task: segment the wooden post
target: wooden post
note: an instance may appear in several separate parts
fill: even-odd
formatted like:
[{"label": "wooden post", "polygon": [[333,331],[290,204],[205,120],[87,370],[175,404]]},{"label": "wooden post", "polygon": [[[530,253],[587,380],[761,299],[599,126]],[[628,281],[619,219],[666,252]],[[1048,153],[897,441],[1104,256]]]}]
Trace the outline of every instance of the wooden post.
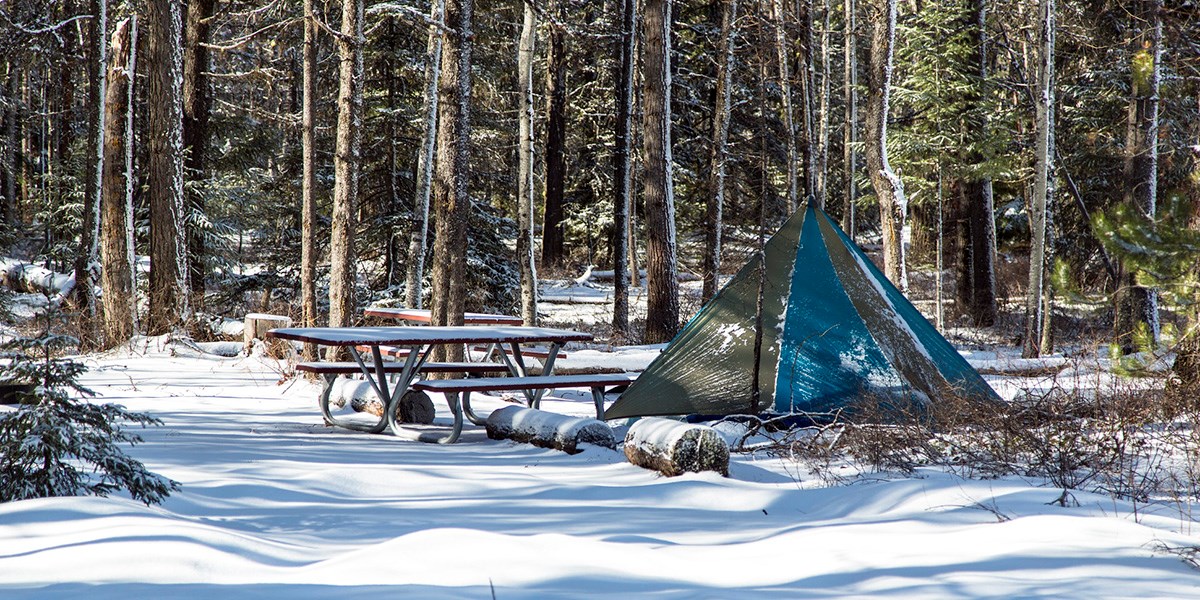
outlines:
[{"label": "wooden post", "polygon": [[272,356],[283,357],[290,354],[290,343],[284,340],[267,339],[265,335],[270,329],[289,326],[293,323],[289,317],[262,313],[247,313],[244,319],[244,331],[245,353],[250,354],[254,339],[262,339],[267,345],[268,351]]}]

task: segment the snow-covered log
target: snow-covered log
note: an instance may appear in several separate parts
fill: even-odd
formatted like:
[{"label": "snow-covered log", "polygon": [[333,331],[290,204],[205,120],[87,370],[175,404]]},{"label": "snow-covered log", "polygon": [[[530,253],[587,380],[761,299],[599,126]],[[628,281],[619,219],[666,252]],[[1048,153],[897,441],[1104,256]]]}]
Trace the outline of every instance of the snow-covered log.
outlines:
[{"label": "snow-covered log", "polygon": [[495,410],[488,418],[486,424],[487,436],[492,439],[511,439],[541,447],[557,449],[572,454],[580,453],[579,443],[587,443],[612,448],[616,447],[615,435],[608,425],[596,419],[583,417],[573,417],[517,406],[508,406]]},{"label": "snow-covered log", "polygon": [[[333,383],[330,398],[331,405],[341,407],[349,404],[355,412],[365,412],[381,417],[384,411],[383,406],[370,383],[366,381],[339,377]],[[410,390],[402,396],[399,405],[399,421],[404,423],[429,424],[434,421],[435,409],[429,396],[424,393]]]},{"label": "snow-covered log", "polygon": [[657,471],[667,476],[675,476],[688,472],[715,471],[727,476],[729,464],[729,447],[718,432],[710,427],[659,418],[643,418],[634,423],[628,431],[625,440],[625,455],[632,464]]},{"label": "snow-covered log", "polygon": [[48,295],[52,303],[56,305],[61,303],[63,299],[69,296],[75,285],[75,278],[74,274],[57,273],[43,267],[23,262],[4,259],[0,261],[0,278],[5,286],[17,292],[39,293]]}]

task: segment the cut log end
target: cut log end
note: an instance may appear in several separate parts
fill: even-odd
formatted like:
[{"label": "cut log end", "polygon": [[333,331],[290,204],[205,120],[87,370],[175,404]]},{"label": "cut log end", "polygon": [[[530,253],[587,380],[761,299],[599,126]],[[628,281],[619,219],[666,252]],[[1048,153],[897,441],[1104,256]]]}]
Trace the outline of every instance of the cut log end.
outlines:
[{"label": "cut log end", "polygon": [[244,334],[245,352],[249,354],[256,339],[263,340],[269,355],[276,358],[286,358],[291,352],[291,347],[288,341],[265,337],[268,331],[275,328],[287,327],[291,325],[291,319],[286,316],[275,315],[260,313],[250,313],[245,316],[244,323]]}]

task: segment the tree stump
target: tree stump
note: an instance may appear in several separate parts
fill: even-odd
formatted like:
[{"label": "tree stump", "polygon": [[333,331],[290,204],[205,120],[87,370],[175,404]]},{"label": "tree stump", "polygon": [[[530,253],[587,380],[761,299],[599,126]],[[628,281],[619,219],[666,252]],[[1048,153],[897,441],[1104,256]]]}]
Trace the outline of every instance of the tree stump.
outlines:
[{"label": "tree stump", "polygon": [[659,418],[643,418],[633,424],[626,435],[624,448],[627,459],[633,464],[662,473],[667,476],[675,476],[688,472],[715,471],[727,477],[729,462],[729,448],[723,438],[711,427],[685,423]]},{"label": "tree stump", "polygon": [[508,406],[495,410],[488,418],[486,424],[487,435],[491,439],[509,439],[542,447],[560,450],[570,454],[580,453],[579,443],[587,443],[612,448],[616,447],[615,435],[608,425],[593,418],[573,417],[517,406]]},{"label": "tree stump", "polygon": [[289,341],[271,338],[267,338],[265,334],[271,329],[291,326],[291,321],[290,317],[261,313],[247,313],[244,319],[244,335],[245,351],[248,355],[252,349],[255,338],[263,340],[266,347],[268,355],[278,358],[283,358],[289,356],[292,350]]}]

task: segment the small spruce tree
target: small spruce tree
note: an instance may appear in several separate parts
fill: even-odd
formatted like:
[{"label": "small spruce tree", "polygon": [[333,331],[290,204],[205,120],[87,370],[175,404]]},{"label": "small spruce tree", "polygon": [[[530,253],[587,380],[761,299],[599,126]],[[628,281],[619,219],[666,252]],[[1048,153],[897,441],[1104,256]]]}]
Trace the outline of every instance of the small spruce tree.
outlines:
[{"label": "small spruce tree", "polygon": [[94,404],[81,399],[96,395],[77,381],[87,367],[77,361],[58,357],[62,350],[76,346],[78,341],[71,337],[53,333],[51,326],[55,316],[48,312],[42,316],[44,326],[36,337],[19,337],[0,344],[0,384],[31,384],[31,391],[18,393],[19,403],[14,410],[0,413],[0,502],[56,496],[93,495],[105,496],[120,490],[127,490],[131,497],[148,505],[161,503],[180,484],[148,471],[142,463],[124,454],[121,444],[134,445],[142,441],[141,437],[125,430],[123,425],[161,425],[160,421],[146,414],[133,413],[116,404]]}]

